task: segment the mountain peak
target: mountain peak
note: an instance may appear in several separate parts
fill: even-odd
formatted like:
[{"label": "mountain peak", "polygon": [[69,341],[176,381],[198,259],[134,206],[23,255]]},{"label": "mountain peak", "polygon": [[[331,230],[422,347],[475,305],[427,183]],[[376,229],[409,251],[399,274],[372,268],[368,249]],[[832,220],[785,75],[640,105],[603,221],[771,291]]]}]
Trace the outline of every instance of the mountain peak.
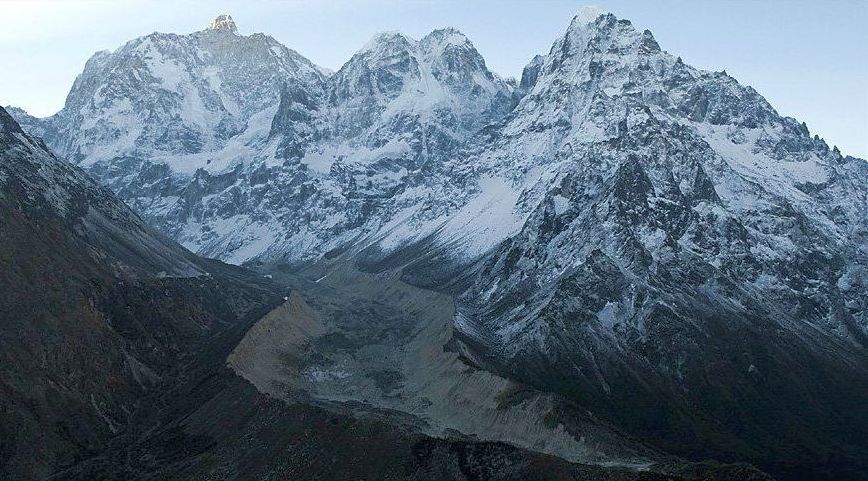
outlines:
[{"label": "mountain peak", "polygon": [[0,107],[0,132],[5,133],[21,133],[22,131],[19,125],[9,113],[2,107]]},{"label": "mountain peak", "polygon": [[410,49],[418,43],[415,39],[399,31],[387,31],[375,34],[357,53],[362,53],[372,51],[400,49]]},{"label": "mountain peak", "polygon": [[451,43],[462,44],[468,41],[468,38],[459,30],[453,27],[445,27],[436,29],[427,34],[424,38],[429,39],[446,40]]},{"label": "mountain peak", "polygon": [[[567,31],[567,35],[578,35],[584,37],[597,29],[598,26],[606,23],[597,24],[601,18],[612,16],[614,18],[611,13],[597,6],[586,6],[579,9],[571,21]],[[579,43],[584,44],[584,41],[579,41]]]},{"label": "mountain peak", "polygon": [[234,34],[237,33],[237,27],[230,14],[221,14],[209,23],[208,30],[221,31],[226,31]]},{"label": "mountain peak", "polygon": [[586,25],[594,22],[601,16],[610,13],[598,6],[590,5],[592,6],[584,6],[580,8],[573,20],[573,23],[579,25]]},{"label": "mountain peak", "polygon": [[457,46],[472,45],[467,37],[460,31],[452,27],[447,27],[434,30],[424,37],[421,41],[424,44],[431,46],[437,45],[442,49],[452,46]]}]

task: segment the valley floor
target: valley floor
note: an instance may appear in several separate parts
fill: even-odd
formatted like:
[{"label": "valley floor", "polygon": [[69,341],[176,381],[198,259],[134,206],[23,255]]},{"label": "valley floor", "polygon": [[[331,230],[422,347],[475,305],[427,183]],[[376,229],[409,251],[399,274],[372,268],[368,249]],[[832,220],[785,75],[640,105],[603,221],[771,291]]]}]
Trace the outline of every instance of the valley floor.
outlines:
[{"label": "valley floor", "polygon": [[451,338],[452,299],[448,295],[407,285],[393,272],[368,274],[339,262],[289,274],[283,268],[269,271],[275,280],[289,287],[285,302],[254,323],[231,351],[209,360],[186,379],[157,395],[166,406],[144,417],[103,452],[55,475],[52,479],[271,480],[283,479],[454,480],[765,480],[772,479],[748,465],[693,464],[656,451],[606,425],[588,413],[580,415],[563,400],[504,379],[475,365],[471,352]]}]

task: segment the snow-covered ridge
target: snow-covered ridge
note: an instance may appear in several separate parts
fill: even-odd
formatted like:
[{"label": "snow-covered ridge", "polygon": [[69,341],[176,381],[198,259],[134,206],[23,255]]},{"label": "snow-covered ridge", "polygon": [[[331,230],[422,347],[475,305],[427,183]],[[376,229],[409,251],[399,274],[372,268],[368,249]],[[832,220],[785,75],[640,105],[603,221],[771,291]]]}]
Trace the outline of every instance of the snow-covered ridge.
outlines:
[{"label": "snow-covered ridge", "polygon": [[[781,117],[754,91],[724,74],[697,71],[660,49],[650,32],[636,30],[631,23],[594,7],[582,8],[548,54],[532,59],[516,89],[486,68],[485,61],[466,36],[454,28],[438,29],[418,40],[395,31],[376,35],[337,72],[331,75],[265,35],[154,34],[132,41],[116,51],[95,54],[73,87],[64,110],[48,120],[26,119],[62,155],[84,166],[159,227],[195,251],[240,263],[259,258],[312,259],[352,239],[378,239],[387,252],[435,233],[457,253],[456,235],[439,231],[474,211],[480,226],[492,218],[471,206],[483,201],[487,179],[501,179],[510,191],[497,211],[523,220],[545,198],[566,162],[649,122],[664,121],[694,129],[739,175],[754,182],[775,174],[773,163],[786,160],[786,176],[770,184],[807,206],[803,185],[821,185],[834,178],[834,156],[820,139],[806,138],[801,125]],[[493,246],[522,227],[504,219],[505,234],[491,237],[488,230],[459,236],[471,244]],[[716,186],[724,202],[739,210],[742,189],[727,181]],[[236,31],[230,16],[220,15],[211,27]],[[649,110],[652,120],[628,113],[638,105]],[[556,194],[558,212],[566,209],[563,196]],[[603,177],[614,174],[617,163],[604,168]],[[387,235],[407,230],[412,236]]]},{"label": "snow-covered ridge", "polygon": [[[99,52],[89,62],[70,92],[65,109],[44,122],[33,118],[49,144],[67,158],[83,166],[163,230],[196,251],[240,263],[259,257],[282,257],[291,251],[296,259],[311,259],[346,239],[373,234],[400,210],[418,211],[424,203],[437,203],[431,189],[448,182],[448,177],[424,178],[421,169],[439,171],[478,130],[503,117],[514,104],[511,87],[489,69],[470,41],[456,29],[439,29],[418,40],[394,32],[377,35],[336,73],[330,75],[266,35],[214,35],[208,30],[187,35],[154,34],[131,41],[114,52]],[[431,227],[445,222],[450,210],[439,206],[424,216]],[[292,214],[303,206],[323,214],[315,221]],[[227,15],[213,21],[212,29],[235,29]],[[368,218],[370,209],[386,209],[375,219]],[[397,203],[386,200],[396,194],[402,197]]]}]

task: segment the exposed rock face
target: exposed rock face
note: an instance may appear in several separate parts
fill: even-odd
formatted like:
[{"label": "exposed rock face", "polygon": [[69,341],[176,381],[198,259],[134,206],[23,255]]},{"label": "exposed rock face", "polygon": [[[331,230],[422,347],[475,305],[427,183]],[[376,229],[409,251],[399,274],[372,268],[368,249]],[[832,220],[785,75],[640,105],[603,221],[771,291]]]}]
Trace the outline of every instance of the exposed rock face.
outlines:
[{"label": "exposed rock face", "polygon": [[221,14],[209,23],[208,29],[218,31],[226,31],[233,34],[237,33],[237,28],[235,23],[231,16],[227,14]]}]

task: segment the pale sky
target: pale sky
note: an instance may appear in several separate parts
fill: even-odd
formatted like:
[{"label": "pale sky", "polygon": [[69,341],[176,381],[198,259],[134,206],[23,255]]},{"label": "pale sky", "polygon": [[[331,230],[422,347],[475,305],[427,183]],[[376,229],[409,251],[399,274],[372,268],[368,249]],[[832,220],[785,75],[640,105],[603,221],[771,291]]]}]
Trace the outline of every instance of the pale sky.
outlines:
[{"label": "pale sky", "polygon": [[122,1],[114,0],[0,0],[0,60],[0,105],[17,105],[38,116],[50,115],[62,107],[67,92],[86,61],[96,50],[115,49],[130,39],[156,31],[186,33],[202,29],[218,13],[230,13],[242,34],[265,32],[320,65],[336,70],[376,32],[399,30],[417,38],[437,27],[452,26],[464,31],[485,58],[490,69],[502,75],[519,77],[523,66],[537,53],[546,53],[580,7],[591,2],[654,33],[661,47],[699,69],[722,70],[762,93],[780,113],[805,121],[810,129],[847,154],[868,158],[868,0],[730,0],[726,1],[648,0],[402,0],[187,1],[179,0]]}]

